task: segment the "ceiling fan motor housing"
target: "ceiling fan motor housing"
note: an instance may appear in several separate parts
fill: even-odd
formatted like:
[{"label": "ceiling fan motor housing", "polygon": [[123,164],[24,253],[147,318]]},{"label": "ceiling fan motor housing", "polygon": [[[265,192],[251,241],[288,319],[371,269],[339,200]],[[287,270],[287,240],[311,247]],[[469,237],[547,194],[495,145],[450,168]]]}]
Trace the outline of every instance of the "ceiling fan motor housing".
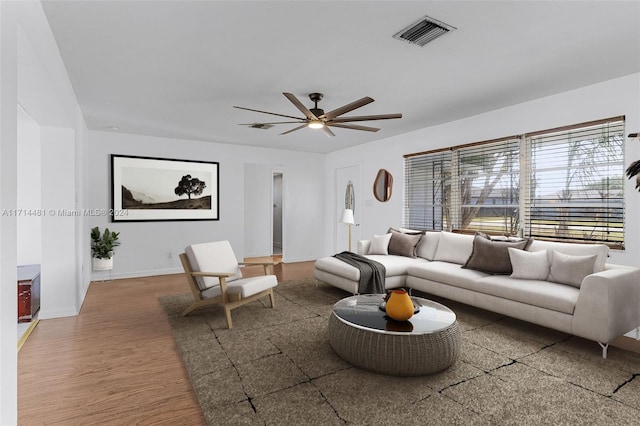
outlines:
[{"label": "ceiling fan motor housing", "polygon": [[313,103],[314,101],[315,107],[313,108],[308,109],[317,117],[324,115],[324,110],[317,107],[317,103],[323,99],[323,95],[324,94],[315,92],[309,94],[309,98]]},{"label": "ceiling fan motor housing", "polygon": [[316,117],[320,117],[320,116],[324,115],[324,110],[319,108],[310,108],[310,110]]}]

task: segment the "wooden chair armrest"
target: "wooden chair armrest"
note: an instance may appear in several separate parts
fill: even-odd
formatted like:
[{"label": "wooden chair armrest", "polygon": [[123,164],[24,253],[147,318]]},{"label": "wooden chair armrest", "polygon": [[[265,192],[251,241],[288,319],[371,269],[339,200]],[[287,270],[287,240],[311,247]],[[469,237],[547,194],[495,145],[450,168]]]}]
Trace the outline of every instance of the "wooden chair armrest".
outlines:
[{"label": "wooden chair armrest", "polygon": [[212,272],[191,272],[192,277],[193,276],[210,277],[230,277],[236,275],[232,273]]},{"label": "wooden chair armrest", "polygon": [[249,266],[273,266],[276,264],[272,261],[268,262],[256,262],[250,261],[252,262],[241,262],[237,263],[240,265]]}]

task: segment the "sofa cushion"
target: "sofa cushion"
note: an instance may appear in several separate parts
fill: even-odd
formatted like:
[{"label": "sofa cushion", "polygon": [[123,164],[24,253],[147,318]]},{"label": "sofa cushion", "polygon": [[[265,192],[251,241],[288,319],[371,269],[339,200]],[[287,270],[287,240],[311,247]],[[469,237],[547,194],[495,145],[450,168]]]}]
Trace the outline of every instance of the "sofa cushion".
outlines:
[{"label": "sofa cushion", "polygon": [[388,255],[388,248],[390,240],[392,235],[391,233],[381,235],[374,235],[372,239],[371,244],[369,248],[368,254],[379,255]]},{"label": "sofa cushion", "polygon": [[597,255],[577,256],[567,255],[554,250],[552,254],[552,260],[548,280],[553,282],[570,285],[579,288],[584,278],[588,275],[594,273],[594,267]]},{"label": "sofa cushion", "polygon": [[593,272],[599,272],[604,270],[604,266],[607,260],[609,251],[609,247],[603,244],[566,243],[549,241],[534,240],[527,249],[529,251],[534,251],[547,250],[549,265],[552,261],[552,251],[555,250],[564,254],[581,256],[590,255],[596,255],[597,257]]},{"label": "sofa cushion", "polygon": [[549,274],[550,266],[547,257],[546,251],[531,252],[510,247],[508,250],[513,271],[510,276],[513,278],[532,280],[547,280]]},{"label": "sofa cushion", "polygon": [[[239,294],[243,299],[257,293],[277,286],[277,279],[275,275],[264,275],[262,276],[258,276],[247,278],[241,278],[229,283],[227,287],[227,292],[230,294]],[[203,297],[208,298],[214,297],[221,294],[221,289],[219,285],[208,289],[202,292]]]},{"label": "sofa cushion", "polygon": [[424,263],[412,265],[407,270],[408,275],[432,281],[472,290],[475,290],[475,282],[490,275],[479,271],[469,269],[463,269],[461,265],[448,262],[433,261]]},{"label": "sofa cushion", "polygon": [[421,239],[416,248],[416,256],[429,260],[434,260],[438,246],[439,241],[441,232],[437,231],[425,231]]},{"label": "sofa cushion", "polygon": [[573,314],[578,299],[579,291],[577,288],[561,284],[546,281],[526,280],[497,275],[487,277],[476,282],[475,290],[482,293],[539,307],[569,314]]},{"label": "sofa cushion", "polygon": [[494,274],[512,274],[512,266],[509,255],[508,248],[524,249],[529,244],[529,240],[513,241],[493,241],[485,236],[481,235],[474,236],[472,252],[468,259],[463,266],[463,268],[472,269]]},{"label": "sofa cushion", "polygon": [[[406,275],[407,269],[413,265],[427,262],[425,259],[391,255],[365,255],[365,257],[378,262],[384,265],[386,272],[386,278],[395,276]],[[360,271],[355,267],[332,256],[317,259],[315,262],[315,269],[323,271],[357,282],[360,278]]]},{"label": "sofa cushion", "polygon": [[434,260],[455,263],[461,265],[465,263],[471,254],[473,247],[474,235],[460,234],[442,231],[439,240]]},{"label": "sofa cushion", "polygon": [[382,255],[366,255],[365,257],[378,262],[384,265],[386,270],[386,277],[391,277],[401,275],[406,275],[409,267],[418,264],[429,263],[425,259],[417,258],[410,258],[405,256],[389,255],[386,256]]},{"label": "sofa cushion", "polygon": [[[229,242],[225,240],[213,242],[194,244],[184,248],[193,272],[200,272],[230,273],[234,275],[226,278],[227,284],[234,280],[242,278],[242,274],[236,258]],[[215,286],[219,286],[219,279],[215,277],[196,277],[196,281],[201,291]]]},{"label": "sofa cushion", "polygon": [[405,233],[397,231],[393,229],[389,229],[391,236],[388,247],[388,254],[397,255],[415,258],[416,256],[416,247],[421,239],[423,234],[420,232]]}]

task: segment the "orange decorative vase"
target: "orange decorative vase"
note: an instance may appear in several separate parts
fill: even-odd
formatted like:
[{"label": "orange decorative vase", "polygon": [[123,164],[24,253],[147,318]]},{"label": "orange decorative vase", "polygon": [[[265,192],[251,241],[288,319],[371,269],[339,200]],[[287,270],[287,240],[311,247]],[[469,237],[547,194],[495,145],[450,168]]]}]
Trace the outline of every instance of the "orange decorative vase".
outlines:
[{"label": "orange decorative vase", "polygon": [[414,313],[414,306],[412,301],[407,292],[401,289],[397,289],[392,291],[386,303],[386,312],[389,317],[397,321],[405,321],[412,317]]}]

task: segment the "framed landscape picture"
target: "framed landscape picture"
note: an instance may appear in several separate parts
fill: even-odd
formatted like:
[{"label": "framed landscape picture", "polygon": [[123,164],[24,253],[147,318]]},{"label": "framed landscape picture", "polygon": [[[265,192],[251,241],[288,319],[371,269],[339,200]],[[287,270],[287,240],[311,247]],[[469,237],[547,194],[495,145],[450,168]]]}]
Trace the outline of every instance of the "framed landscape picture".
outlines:
[{"label": "framed landscape picture", "polygon": [[219,220],[219,162],[210,162],[117,155],[111,154],[112,206],[111,217],[113,222],[142,221],[211,220]]}]

